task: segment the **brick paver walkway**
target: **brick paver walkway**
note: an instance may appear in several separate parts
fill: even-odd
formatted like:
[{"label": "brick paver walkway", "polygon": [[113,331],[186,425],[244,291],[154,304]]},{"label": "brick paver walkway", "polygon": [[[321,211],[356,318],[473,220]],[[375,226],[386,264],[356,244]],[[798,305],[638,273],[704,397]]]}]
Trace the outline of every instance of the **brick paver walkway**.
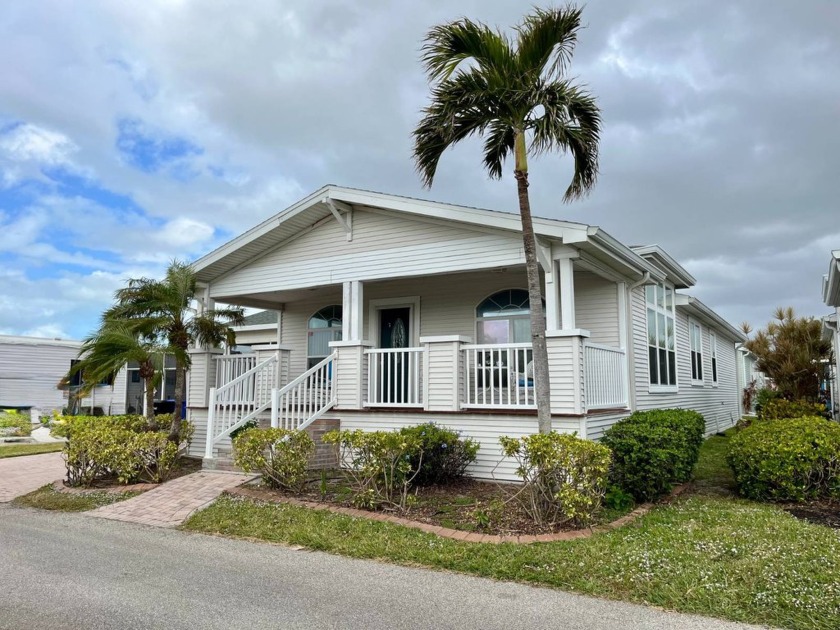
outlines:
[{"label": "brick paver walkway", "polygon": [[235,487],[253,478],[253,476],[238,473],[202,471],[175,479],[136,497],[87,512],[89,516],[132,522],[161,527],[174,527],[179,525],[193,512],[209,504],[224,491]]},{"label": "brick paver walkway", "polygon": [[65,473],[64,461],[60,452],[4,458],[0,459],[0,502],[7,502],[17,497],[33,491],[47,484],[62,478]]}]

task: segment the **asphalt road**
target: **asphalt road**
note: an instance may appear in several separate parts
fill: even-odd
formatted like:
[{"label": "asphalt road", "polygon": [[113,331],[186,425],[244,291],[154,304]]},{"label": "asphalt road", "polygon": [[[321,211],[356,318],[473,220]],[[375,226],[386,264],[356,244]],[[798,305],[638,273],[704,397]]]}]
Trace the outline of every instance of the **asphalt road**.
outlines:
[{"label": "asphalt road", "polygon": [[200,535],[86,517],[82,515],[41,512],[0,505],[0,629],[95,629],[314,628],[481,628],[485,629],[552,628],[597,630],[622,628],[711,630],[747,627],[718,621],[510,583],[345,558],[279,546]]}]

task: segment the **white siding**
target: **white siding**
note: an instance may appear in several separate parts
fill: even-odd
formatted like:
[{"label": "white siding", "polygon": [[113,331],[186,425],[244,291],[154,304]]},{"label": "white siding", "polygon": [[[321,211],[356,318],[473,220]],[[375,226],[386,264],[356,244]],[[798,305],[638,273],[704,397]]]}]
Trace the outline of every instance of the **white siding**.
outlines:
[{"label": "white siding", "polygon": [[620,346],[619,331],[618,301],[617,284],[590,272],[575,271],[574,279],[575,317],[576,327],[587,330],[591,333],[590,342],[615,347]]},{"label": "white siding", "polygon": [[[711,380],[711,354],[709,336],[709,326],[704,322],[699,322],[702,328],[704,385],[691,385],[690,349],[688,331],[688,317],[683,307],[676,307],[676,343],[678,391],[674,393],[653,393],[649,392],[648,353],[644,289],[640,287],[632,292],[631,300],[632,310],[632,340],[635,359],[632,381],[635,387],[635,407],[640,410],[659,408],[688,408],[696,410],[705,417],[707,434],[732,426],[740,418],[740,397],[737,384],[735,348],[735,342],[728,338],[723,331],[717,331],[718,386],[713,386]],[[601,419],[599,427],[605,422]]]},{"label": "white siding", "polygon": [[387,214],[356,209],[353,219],[353,241],[347,241],[346,234],[338,222],[330,220],[247,265],[211,283],[211,297],[228,296],[329,285],[351,280],[368,280],[421,275],[522,264],[524,260],[521,237],[514,233],[477,231],[459,225],[423,221]]}]

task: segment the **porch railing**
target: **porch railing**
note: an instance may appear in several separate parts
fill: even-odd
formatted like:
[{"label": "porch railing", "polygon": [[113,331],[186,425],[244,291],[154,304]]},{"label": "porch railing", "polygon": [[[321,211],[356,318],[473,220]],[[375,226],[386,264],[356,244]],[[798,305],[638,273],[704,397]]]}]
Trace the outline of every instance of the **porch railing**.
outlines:
[{"label": "porch railing", "polygon": [[368,386],[366,406],[415,407],[423,407],[421,376],[423,366],[424,348],[394,348],[392,349],[370,349],[364,351],[368,361]]},{"label": "porch railing", "polygon": [[290,382],[282,388],[274,392],[275,399],[272,405],[271,420],[271,427],[289,429],[303,429],[332,408],[336,402],[335,379],[335,361],[336,355],[332,354]]},{"label": "porch railing", "polygon": [[618,348],[589,343],[584,343],[585,395],[587,410],[626,407],[628,400],[626,361],[625,351]]},{"label": "porch railing", "polygon": [[464,407],[481,408],[532,409],[536,407],[532,361],[533,351],[530,343],[513,343],[507,344],[463,345],[466,393],[465,391]]},{"label": "porch railing", "polygon": [[213,357],[216,364],[216,373],[215,386],[219,388],[237,378],[255,367],[259,362],[256,354],[246,354],[226,355],[217,355]]}]

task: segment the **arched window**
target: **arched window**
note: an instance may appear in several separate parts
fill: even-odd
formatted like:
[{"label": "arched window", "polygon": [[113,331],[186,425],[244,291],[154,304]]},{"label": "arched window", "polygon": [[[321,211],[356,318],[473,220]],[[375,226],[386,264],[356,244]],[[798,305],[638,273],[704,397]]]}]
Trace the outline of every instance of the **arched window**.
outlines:
[{"label": "arched window", "polygon": [[477,340],[478,344],[525,343],[530,342],[530,305],[528,291],[521,289],[507,289],[494,294],[482,301],[476,309],[477,329]]},{"label": "arched window", "polygon": [[310,318],[308,324],[307,363],[309,368],[314,366],[330,354],[329,342],[341,340],[342,336],[342,305],[333,305],[321,309]]}]

